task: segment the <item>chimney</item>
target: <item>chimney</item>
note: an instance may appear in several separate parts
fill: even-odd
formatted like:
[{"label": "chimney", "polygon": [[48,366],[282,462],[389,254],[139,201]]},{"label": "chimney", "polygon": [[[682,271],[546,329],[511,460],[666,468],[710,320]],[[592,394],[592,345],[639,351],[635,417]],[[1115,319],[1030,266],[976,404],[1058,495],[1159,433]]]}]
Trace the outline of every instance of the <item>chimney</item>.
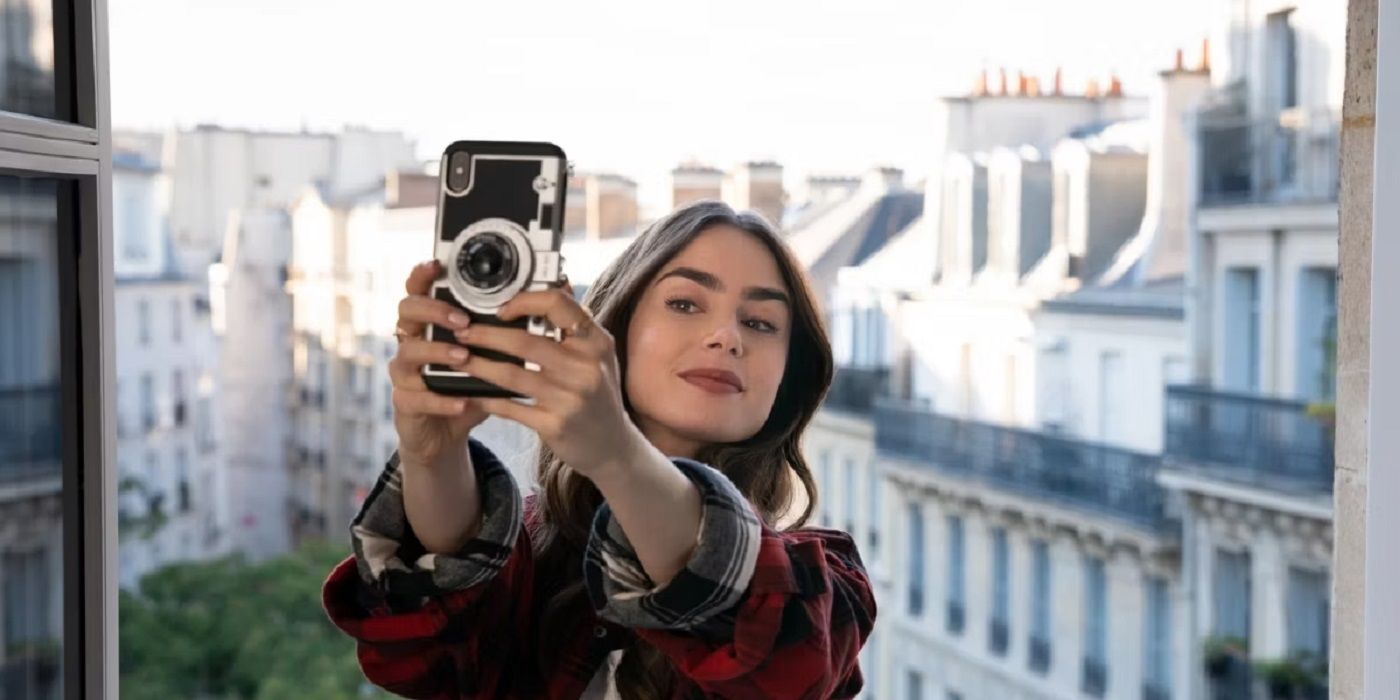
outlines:
[{"label": "chimney", "polygon": [[987,95],[989,91],[987,70],[984,66],[980,71],[974,83],[974,87],[972,91],[972,95],[978,97],[982,97]]},{"label": "chimney", "polygon": [[1107,95],[1109,97],[1122,97],[1123,95],[1121,80],[1115,74],[1110,76],[1110,83]]},{"label": "chimney", "polygon": [[705,199],[721,200],[722,192],[723,173],[719,169],[695,162],[679,165],[671,171],[672,193],[672,207],[676,208],[689,203]]},{"label": "chimney", "polygon": [[999,68],[1000,84],[1000,89],[999,94],[1003,96],[1008,95],[1008,82],[1007,73],[1005,67]]},{"label": "chimney", "polygon": [[736,209],[757,211],[775,227],[780,227],[786,199],[783,183],[783,167],[774,161],[751,161],[734,168],[723,182],[724,200]]},{"label": "chimney", "polygon": [[1018,83],[1017,95],[1023,97],[1028,94],[1028,78],[1023,70],[1018,72],[1017,84]]},{"label": "chimney", "polygon": [[1202,42],[1200,59],[1198,65],[1197,70],[1205,73],[1209,73],[1211,69],[1210,56],[1210,40],[1207,36]]},{"label": "chimney", "polygon": [[1181,185],[1190,178],[1190,163],[1187,157],[1191,137],[1185,126],[1185,116],[1196,109],[1201,98],[1211,91],[1209,73],[1180,69],[1161,72],[1150,100],[1149,116],[1152,132],[1147,163],[1147,194],[1142,233],[1153,235],[1142,272],[1144,280],[1182,275],[1186,270],[1190,215],[1186,193]]},{"label": "chimney", "polygon": [[1100,98],[1100,87],[1097,78],[1090,78],[1087,83],[1084,95],[1089,98]]},{"label": "chimney", "polygon": [[1174,65],[1173,72],[1180,72],[1184,71],[1184,51],[1180,48],[1175,49]]},{"label": "chimney", "polygon": [[619,175],[609,174],[595,174],[588,177],[586,184],[587,218],[587,235],[590,241],[629,235],[635,232],[638,219],[638,211],[635,182]]},{"label": "chimney", "polygon": [[1062,67],[1057,67],[1054,74],[1053,94],[1056,96],[1063,96],[1063,72]]},{"label": "chimney", "polygon": [[1038,76],[1029,76],[1028,81],[1027,92],[1029,96],[1034,97],[1040,96],[1041,92]]}]

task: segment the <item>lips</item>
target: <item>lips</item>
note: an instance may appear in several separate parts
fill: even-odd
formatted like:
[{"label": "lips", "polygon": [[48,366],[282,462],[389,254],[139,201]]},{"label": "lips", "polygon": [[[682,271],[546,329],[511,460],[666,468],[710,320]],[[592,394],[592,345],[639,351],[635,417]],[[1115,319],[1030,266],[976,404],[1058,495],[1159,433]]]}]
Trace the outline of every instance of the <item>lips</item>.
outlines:
[{"label": "lips", "polygon": [[742,382],[734,373],[717,369],[697,369],[684,372],[679,375],[688,382],[713,393],[733,394],[743,392]]}]

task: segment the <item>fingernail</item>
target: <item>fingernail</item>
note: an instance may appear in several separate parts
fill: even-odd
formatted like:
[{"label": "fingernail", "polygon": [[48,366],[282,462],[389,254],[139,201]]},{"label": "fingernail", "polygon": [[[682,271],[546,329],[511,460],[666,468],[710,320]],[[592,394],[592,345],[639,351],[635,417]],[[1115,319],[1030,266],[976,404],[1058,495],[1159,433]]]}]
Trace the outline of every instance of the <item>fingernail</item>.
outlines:
[{"label": "fingernail", "polygon": [[469,352],[464,349],[457,348],[449,351],[450,358],[460,362],[466,360]]},{"label": "fingernail", "polygon": [[464,329],[470,322],[468,317],[458,313],[451,313],[448,318],[450,324]]}]

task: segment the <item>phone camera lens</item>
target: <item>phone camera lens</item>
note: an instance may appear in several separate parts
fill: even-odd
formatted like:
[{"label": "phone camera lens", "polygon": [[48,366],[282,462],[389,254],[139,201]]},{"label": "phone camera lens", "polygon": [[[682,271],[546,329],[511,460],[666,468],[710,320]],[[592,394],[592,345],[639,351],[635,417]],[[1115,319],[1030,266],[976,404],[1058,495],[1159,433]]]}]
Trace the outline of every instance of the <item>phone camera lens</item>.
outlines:
[{"label": "phone camera lens", "polygon": [[450,191],[457,193],[464,192],[470,183],[471,169],[471,163],[470,154],[464,151],[459,151],[451,155],[448,162],[447,185]]},{"label": "phone camera lens", "polygon": [[492,233],[484,233],[474,237],[464,245],[457,261],[458,271],[467,282],[478,288],[489,290],[498,288],[509,282],[516,275],[516,256],[513,246],[502,236]]}]

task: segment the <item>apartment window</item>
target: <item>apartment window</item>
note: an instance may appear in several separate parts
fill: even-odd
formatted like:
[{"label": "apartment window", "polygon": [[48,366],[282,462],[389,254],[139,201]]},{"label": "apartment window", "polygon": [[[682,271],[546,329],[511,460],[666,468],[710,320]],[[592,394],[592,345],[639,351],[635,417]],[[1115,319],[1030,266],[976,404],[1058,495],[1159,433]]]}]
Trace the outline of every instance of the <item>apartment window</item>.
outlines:
[{"label": "apartment window", "polygon": [[172,340],[176,343],[182,342],[183,332],[183,309],[182,300],[177,298],[171,301]]},{"label": "apartment window", "polygon": [[844,461],[844,476],[845,486],[843,494],[843,505],[846,531],[855,538],[857,532],[856,523],[856,515],[857,483],[855,461],[847,457]]},{"label": "apartment window", "polygon": [[867,466],[867,517],[869,558],[873,561],[878,561],[880,557],[880,541],[879,532],[883,515],[883,485],[876,462],[872,460]]},{"label": "apartment window", "polygon": [[192,499],[189,466],[189,460],[186,448],[182,446],[176,449],[176,459],[177,483],[176,504],[177,512],[181,514],[188,513],[192,507]]},{"label": "apartment window", "polygon": [[1084,618],[1083,634],[1084,638],[1084,661],[1081,687],[1083,692],[1094,697],[1102,697],[1106,689],[1107,679],[1107,587],[1104,561],[1096,557],[1085,557],[1084,598],[1083,602]]},{"label": "apartment window", "polygon": [[923,678],[921,673],[912,669],[906,671],[905,696],[907,700],[922,700],[923,696]]},{"label": "apartment window", "polygon": [[991,541],[992,595],[992,613],[989,632],[989,648],[994,654],[1005,655],[1009,642],[1009,613],[1010,609],[1009,554],[1008,536],[1004,527],[993,530]]},{"label": "apartment window", "polygon": [[44,651],[44,643],[55,641],[55,631],[50,623],[52,611],[50,564],[48,549],[9,552],[4,555],[4,630],[8,656],[37,659]]},{"label": "apartment window", "polygon": [[947,612],[946,627],[950,633],[961,634],[965,625],[965,536],[963,519],[958,516],[947,516],[948,562]]},{"label": "apartment window", "polygon": [[182,370],[177,369],[172,371],[172,399],[173,419],[174,425],[179,426],[185,424],[186,414],[185,391],[184,374]]},{"label": "apartment window", "polygon": [[149,345],[151,339],[150,334],[151,322],[149,302],[145,299],[139,299],[136,306],[137,312],[138,341],[141,346]]},{"label": "apartment window", "polygon": [[866,682],[864,697],[868,699],[873,700],[879,696],[881,675],[879,668],[882,646],[881,635],[878,630],[873,630],[865,649],[865,657],[861,664],[862,672]]},{"label": "apartment window", "polygon": [[122,257],[125,261],[139,263],[149,260],[150,249],[149,225],[145,217],[146,212],[143,206],[142,189],[129,180],[119,179],[114,182],[113,193],[114,220],[121,222],[121,228],[117,236],[121,243]]},{"label": "apartment window", "polygon": [[1335,268],[1304,268],[1300,273],[1297,297],[1297,361],[1296,394],[1301,398],[1309,400],[1331,400],[1335,395],[1335,377],[1337,318],[1336,297],[1337,289]]},{"label": "apartment window", "polygon": [[1108,443],[1118,443],[1126,438],[1128,409],[1126,403],[1126,391],[1129,386],[1126,375],[1124,355],[1120,352],[1114,351],[1107,351],[1100,354],[1099,373],[1099,440]]},{"label": "apartment window", "polygon": [[1330,620],[1329,578],[1326,572],[1290,567],[1288,577],[1288,609],[1287,618],[1289,651],[1294,654],[1309,656],[1325,662],[1329,651],[1328,639]]},{"label": "apartment window", "polygon": [[1247,647],[1250,637],[1251,615],[1251,559],[1248,552],[1236,552],[1217,550],[1215,559],[1213,608],[1214,634],[1218,637],[1240,639]]},{"label": "apartment window", "polygon": [[909,528],[908,547],[908,608],[910,616],[922,616],[924,608],[924,520],[920,504],[912,503],[908,507],[908,524]]},{"label": "apartment window", "polygon": [[154,378],[148,371],[140,375],[140,393],[142,424],[144,430],[149,431],[155,428],[156,422],[156,406],[154,382]]},{"label": "apartment window", "polygon": [[1239,391],[1256,392],[1260,389],[1260,349],[1261,335],[1259,271],[1254,267],[1241,267],[1228,269],[1225,274],[1224,297],[1224,342],[1221,347],[1224,354],[1224,381],[1226,388]]},{"label": "apartment window", "polygon": [[834,470],[831,457],[830,450],[822,450],[819,460],[820,481],[818,502],[821,524],[825,527],[830,527],[833,522],[833,517],[831,501],[834,497]]},{"label": "apartment window", "polygon": [[1032,568],[1032,601],[1029,649],[1029,665],[1032,670],[1041,673],[1048,671],[1051,660],[1051,570],[1048,544],[1044,541],[1034,541],[1031,546]]},{"label": "apartment window", "polygon": [[196,442],[201,452],[206,453],[212,451],[215,445],[213,428],[212,401],[208,396],[200,396],[197,401],[196,428]]},{"label": "apartment window", "polygon": [[1172,611],[1169,582],[1163,577],[1149,577],[1146,582],[1145,594],[1144,657],[1144,700],[1169,700],[1171,696],[1171,671]]}]

